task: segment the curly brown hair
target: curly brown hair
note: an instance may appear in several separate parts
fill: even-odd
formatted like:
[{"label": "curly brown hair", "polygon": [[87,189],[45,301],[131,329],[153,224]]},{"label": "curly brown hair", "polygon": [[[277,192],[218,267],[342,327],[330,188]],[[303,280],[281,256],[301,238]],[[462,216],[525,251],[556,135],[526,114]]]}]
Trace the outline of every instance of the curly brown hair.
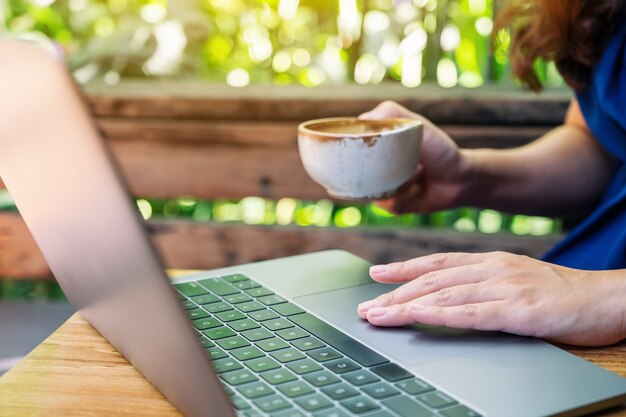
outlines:
[{"label": "curly brown hair", "polygon": [[510,28],[512,35],[510,54],[514,75],[535,91],[542,90],[542,85],[533,66],[536,60],[541,59],[554,61],[557,68],[569,85],[576,90],[584,89],[590,81],[593,67],[597,64],[608,41],[617,27],[624,23],[626,1],[622,0],[509,0],[496,21],[494,35],[502,28]]}]

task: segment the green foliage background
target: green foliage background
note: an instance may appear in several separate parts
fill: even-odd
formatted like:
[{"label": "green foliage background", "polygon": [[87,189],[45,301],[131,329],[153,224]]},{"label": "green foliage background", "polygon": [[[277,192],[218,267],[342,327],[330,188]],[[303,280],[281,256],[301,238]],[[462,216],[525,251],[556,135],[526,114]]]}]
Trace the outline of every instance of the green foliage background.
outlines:
[{"label": "green foliage background", "polygon": [[[487,82],[508,83],[507,32],[502,32],[495,50],[491,46],[491,28],[497,9],[492,0],[419,0],[394,2],[389,0],[180,0],[83,0],[0,0],[0,31],[22,35],[51,37],[67,50],[70,63],[81,82],[100,76],[113,83],[124,77],[175,77],[198,78],[238,85],[250,83],[299,84],[310,86],[331,83],[358,82],[364,84],[398,80],[412,87],[424,80],[451,86],[477,87]],[[553,66],[541,64],[542,76],[550,84],[561,84]]]},{"label": "green foliage background", "polygon": [[[250,84],[301,85],[312,87],[323,84],[399,82],[414,88],[424,81],[445,86],[478,87],[486,83],[509,84],[510,80],[507,53],[509,34],[501,31],[496,48],[492,47],[491,27],[499,6],[492,0],[401,0],[396,4],[391,0],[76,0],[0,0],[0,34],[42,40],[51,39],[62,46],[77,80],[83,83],[102,78],[112,85],[126,78],[192,78],[239,86]],[[240,201],[201,201],[184,198],[170,200],[138,199],[138,205],[144,217],[188,217],[198,221],[236,222],[324,227],[388,226],[445,228],[465,232],[545,235],[560,231],[560,223],[551,219],[523,216],[511,216],[489,210],[460,209],[441,212],[426,216],[414,215],[394,217],[372,205],[338,205],[329,201],[307,202],[290,199],[274,201],[248,196]],[[58,299],[64,296],[54,283],[0,280],[0,298]],[[552,64],[538,63],[541,76],[548,85],[563,85]],[[15,210],[9,195],[0,191],[0,210]]]}]

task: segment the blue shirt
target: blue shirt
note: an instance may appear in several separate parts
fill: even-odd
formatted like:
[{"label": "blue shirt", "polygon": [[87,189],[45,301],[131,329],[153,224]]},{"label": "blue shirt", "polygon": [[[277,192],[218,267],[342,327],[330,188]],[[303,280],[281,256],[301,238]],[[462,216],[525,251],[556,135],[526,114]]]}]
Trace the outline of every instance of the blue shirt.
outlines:
[{"label": "blue shirt", "polygon": [[626,269],[626,24],[621,24],[609,42],[599,62],[594,68],[591,82],[585,90],[577,93],[577,97],[580,107],[588,126],[601,145],[618,160],[618,165],[606,190],[598,205],[588,217],[583,221],[562,241],[544,256],[544,260],[569,267],[588,270]]}]

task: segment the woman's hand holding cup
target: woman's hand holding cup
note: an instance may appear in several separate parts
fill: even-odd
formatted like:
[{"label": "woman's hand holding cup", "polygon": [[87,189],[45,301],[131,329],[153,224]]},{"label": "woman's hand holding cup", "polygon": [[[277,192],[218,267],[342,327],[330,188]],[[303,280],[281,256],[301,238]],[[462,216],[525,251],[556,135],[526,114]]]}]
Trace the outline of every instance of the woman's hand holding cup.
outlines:
[{"label": "woman's hand holding cup", "polygon": [[369,112],[362,114],[360,118],[369,119],[410,118],[422,121],[424,128],[421,161],[413,178],[408,182],[392,197],[382,200],[377,200],[376,204],[388,211],[398,214],[413,212],[425,213],[458,206],[461,202],[462,194],[467,177],[468,165],[467,157],[447,134],[423,116],[419,115],[392,101],[385,101]]}]

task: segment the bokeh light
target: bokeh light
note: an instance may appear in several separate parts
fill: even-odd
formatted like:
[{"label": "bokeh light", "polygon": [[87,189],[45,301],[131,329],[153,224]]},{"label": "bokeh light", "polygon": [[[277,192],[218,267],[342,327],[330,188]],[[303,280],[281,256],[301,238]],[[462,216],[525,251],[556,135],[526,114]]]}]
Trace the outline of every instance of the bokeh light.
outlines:
[{"label": "bokeh light", "polygon": [[[510,33],[504,30],[496,35],[496,48],[491,47],[495,1],[491,0],[407,0],[399,2],[391,0],[274,0],[270,2],[235,0],[168,1],[162,0],[12,0],[0,8],[0,26],[11,33],[29,37],[46,36],[62,44],[69,55],[68,60],[80,83],[100,78],[109,84],[117,84],[126,78],[145,77],[170,77],[202,79],[240,87],[253,83],[300,84],[311,87],[327,84],[398,82],[412,88],[427,83],[475,88],[487,83],[508,82]],[[540,64],[542,80],[549,86],[564,84],[553,65]]]}]

